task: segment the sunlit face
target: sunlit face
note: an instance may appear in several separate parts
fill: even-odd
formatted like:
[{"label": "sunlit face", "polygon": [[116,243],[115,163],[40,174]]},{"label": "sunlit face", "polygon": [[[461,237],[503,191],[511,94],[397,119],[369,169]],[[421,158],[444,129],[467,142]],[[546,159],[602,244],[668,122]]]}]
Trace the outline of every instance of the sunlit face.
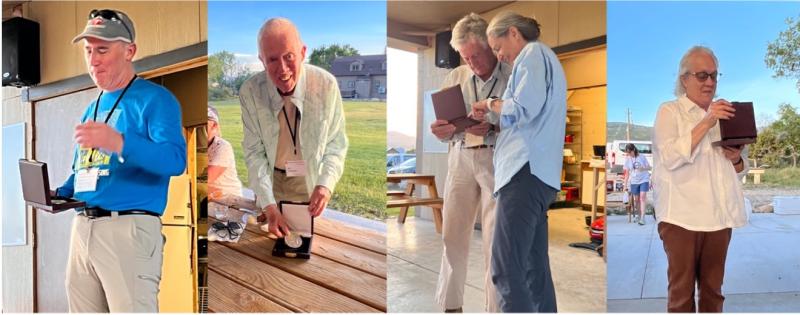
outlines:
[{"label": "sunlit face", "polygon": [[526,43],[526,41],[521,37],[515,27],[511,27],[505,35],[500,37],[488,36],[488,41],[492,50],[499,60],[508,64],[513,64],[515,60]]},{"label": "sunlit face", "polygon": [[701,107],[706,108],[710,105],[715,95],[717,84],[716,78],[709,77],[704,81],[699,80],[693,73],[699,73],[704,72],[709,74],[717,72],[717,67],[712,56],[704,52],[696,52],[689,57],[688,67],[689,73],[682,75],[681,82],[685,89],[688,98]]},{"label": "sunlit face", "polygon": [[262,47],[260,47],[260,59],[270,78],[280,91],[286,93],[292,91],[295,87],[299,78],[301,64],[305,58],[306,48],[301,42],[295,32],[272,32],[264,35],[265,37],[262,41]]},{"label": "sunlit face", "polygon": [[475,75],[482,78],[490,76],[496,66],[497,60],[492,51],[487,44],[475,39],[470,39],[461,45],[459,51],[460,56],[463,58]]},{"label": "sunlit face", "polygon": [[219,135],[219,124],[215,121],[209,119],[207,122],[207,127],[206,125],[207,131],[207,138],[209,145],[213,139],[217,136]]},{"label": "sunlit face", "polygon": [[[90,76],[96,85],[103,90],[109,90],[113,88],[115,83],[120,80],[120,76],[130,64],[135,53],[135,44],[130,44],[120,41],[107,41],[90,37],[85,37],[84,55]],[[128,78],[121,78],[124,80],[130,79]]]}]

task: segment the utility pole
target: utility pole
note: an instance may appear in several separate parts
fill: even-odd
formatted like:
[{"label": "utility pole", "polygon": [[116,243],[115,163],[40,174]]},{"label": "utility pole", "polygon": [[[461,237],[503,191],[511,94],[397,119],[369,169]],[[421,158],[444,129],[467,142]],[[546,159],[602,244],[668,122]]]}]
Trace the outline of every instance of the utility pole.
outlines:
[{"label": "utility pole", "polygon": [[630,108],[627,108],[627,117],[626,136],[626,141],[630,142],[631,140],[630,132],[631,126],[631,112]]}]

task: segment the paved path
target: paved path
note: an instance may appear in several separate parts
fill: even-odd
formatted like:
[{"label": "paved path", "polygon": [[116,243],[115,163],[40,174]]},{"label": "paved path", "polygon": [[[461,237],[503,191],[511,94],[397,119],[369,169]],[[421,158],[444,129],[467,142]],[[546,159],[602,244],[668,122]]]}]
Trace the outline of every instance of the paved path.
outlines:
[{"label": "paved path", "polygon": [[[735,229],[729,249],[723,292],[727,297],[725,311],[754,312],[773,311],[800,312],[800,215],[751,214],[749,223],[746,227]],[[644,226],[628,223],[626,216],[611,216],[608,221],[608,312],[665,312],[667,288],[666,269],[666,257],[652,217],[648,217],[648,224]]]}]

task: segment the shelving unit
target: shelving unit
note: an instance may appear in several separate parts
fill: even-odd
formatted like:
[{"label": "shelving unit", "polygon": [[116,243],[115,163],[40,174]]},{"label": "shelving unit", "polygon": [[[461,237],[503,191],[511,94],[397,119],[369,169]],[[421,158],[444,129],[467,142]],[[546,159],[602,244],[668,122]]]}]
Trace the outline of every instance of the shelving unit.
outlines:
[{"label": "shelving unit", "polygon": [[[583,120],[581,108],[568,108],[567,113],[567,121],[565,124],[565,140],[564,145],[565,153],[572,152],[573,157],[569,157],[565,154],[564,161],[562,168],[562,179],[561,183],[562,189],[556,200],[555,207],[561,207],[579,205],[581,201],[580,193],[581,189],[582,175],[580,161],[582,158],[582,130]],[[572,135],[571,142],[567,142],[568,135]]]}]

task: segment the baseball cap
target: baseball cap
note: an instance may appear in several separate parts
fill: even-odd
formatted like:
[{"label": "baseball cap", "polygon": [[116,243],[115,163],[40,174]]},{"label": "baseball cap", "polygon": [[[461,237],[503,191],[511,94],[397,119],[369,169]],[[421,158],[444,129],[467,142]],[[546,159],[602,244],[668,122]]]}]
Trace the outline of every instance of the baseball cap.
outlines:
[{"label": "baseball cap", "polygon": [[121,41],[129,43],[133,43],[135,38],[135,31],[133,23],[125,13],[121,11],[106,9],[94,10],[90,12],[86,26],[83,32],[75,37],[72,42],[75,43],[87,37],[95,38],[107,41]]}]

